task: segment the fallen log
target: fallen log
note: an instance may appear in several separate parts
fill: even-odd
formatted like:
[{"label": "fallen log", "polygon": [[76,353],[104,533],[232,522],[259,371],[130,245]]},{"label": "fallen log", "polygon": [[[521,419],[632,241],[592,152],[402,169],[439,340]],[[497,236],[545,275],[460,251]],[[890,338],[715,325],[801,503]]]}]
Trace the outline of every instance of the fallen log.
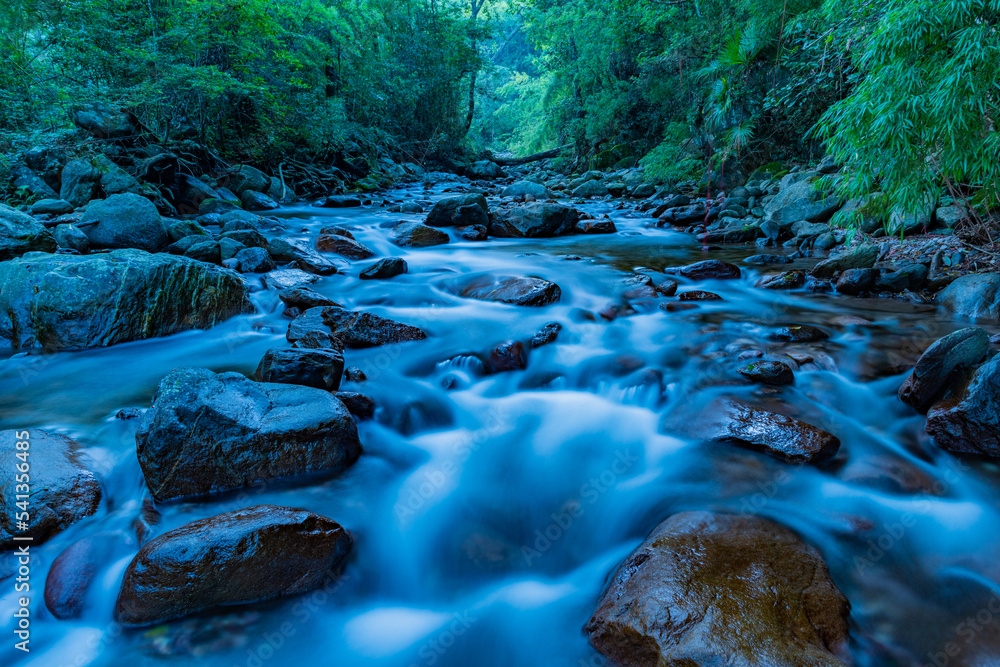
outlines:
[{"label": "fallen log", "polygon": [[571,148],[574,144],[567,144],[562,146],[538,153],[523,157],[515,158],[503,158],[490,155],[489,160],[501,166],[515,166],[545,159],[557,157],[565,150]]}]

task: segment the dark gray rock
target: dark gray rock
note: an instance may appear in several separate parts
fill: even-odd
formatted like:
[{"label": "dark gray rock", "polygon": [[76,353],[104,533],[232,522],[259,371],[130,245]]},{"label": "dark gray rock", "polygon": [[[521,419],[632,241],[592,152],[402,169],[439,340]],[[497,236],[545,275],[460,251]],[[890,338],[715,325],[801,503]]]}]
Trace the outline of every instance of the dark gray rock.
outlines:
[{"label": "dark gray rock", "polygon": [[343,567],[353,545],[351,535],[333,520],[305,510],[265,505],[260,505],[192,522],[162,535],[143,546],[126,569],[114,611],[115,621],[129,627],[159,623],[226,605],[256,602],[302,593],[317,588],[335,579]]},{"label": "dark gray rock", "polygon": [[634,666],[705,667],[727,665],[733,667],[842,667],[850,658],[848,643],[849,602],[834,584],[819,553],[786,528],[757,516],[685,511],[664,521],[630,554],[613,575],[593,615],[584,628],[594,648],[616,664]]},{"label": "dark gray rock", "polygon": [[271,348],[265,355],[256,369],[255,378],[260,382],[294,384],[328,390],[335,390],[339,388],[344,369],[344,358],[340,351],[333,349],[305,349]]},{"label": "dark gray rock", "polygon": [[530,344],[531,348],[537,348],[555,342],[563,326],[557,322],[551,322],[542,327],[531,339]]},{"label": "dark gray rock", "polygon": [[501,194],[501,196],[508,197],[519,197],[530,196],[538,199],[547,198],[551,194],[546,186],[542,184],[530,181],[518,181],[506,187]]},{"label": "dark gray rock", "polygon": [[250,211],[261,211],[277,209],[280,205],[264,193],[248,189],[242,192],[240,196],[241,203],[244,209]]},{"label": "dark gray rock", "polygon": [[374,279],[388,279],[406,273],[408,268],[407,264],[404,259],[397,257],[391,257],[382,259],[363,270],[358,277],[368,280]]},{"label": "dark gray rock", "polygon": [[765,289],[797,289],[802,287],[805,283],[805,272],[800,270],[793,270],[765,276],[757,282],[757,287]]},{"label": "dark gray rock", "polygon": [[242,279],[234,272],[184,258],[135,250],[120,250],[105,254],[84,256],[35,253],[0,264],[0,339],[15,349],[35,347],[58,350],[98,347],[162,336],[192,329],[209,328],[235,315],[252,311]]},{"label": "dark gray rock", "polygon": [[276,269],[276,264],[265,249],[257,247],[247,248],[236,253],[235,258],[238,262],[239,270],[244,273],[266,273]]},{"label": "dark gray rock", "polygon": [[772,385],[787,385],[794,383],[794,375],[792,369],[784,362],[764,360],[750,363],[739,371],[741,375],[754,382]]},{"label": "dark gray rock", "polygon": [[1000,457],[1000,377],[1000,354],[975,370],[966,386],[953,388],[941,401],[934,404],[929,410],[925,429],[938,446],[953,452]]},{"label": "dark gray rock", "polygon": [[80,225],[95,247],[116,249],[123,248],[135,248],[152,252],[162,251],[170,241],[155,205],[147,199],[135,194],[127,193],[114,195],[91,205],[81,218]]},{"label": "dark gray rock", "polygon": [[[13,540],[15,536],[31,537],[38,544],[97,511],[102,495],[100,484],[92,472],[86,469],[79,454],[77,443],[65,436],[37,429],[0,431],[0,452],[7,462],[0,470],[0,549],[7,550],[26,543]],[[18,526],[18,515],[24,509],[17,506],[18,483],[16,475],[24,473],[16,468],[23,461],[17,457],[18,453],[28,451],[26,458],[30,480],[31,495],[26,529]],[[28,449],[18,446],[18,442],[27,443]]]},{"label": "dark gray rock", "polygon": [[558,301],[562,295],[558,285],[544,279],[532,277],[500,276],[485,274],[450,286],[453,292],[462,297],[490,301],[494,301],[523,306],[544,306]]},{"label": "dark gray rock", "polygon": [[989,334],[983,329],[971,327],[951,333],[934,342],[921,356],[910,375],[899,389],[898,394],[900,400],[921,412],[926,412],[931,406],[957,378],[960,372],[983,361],[989,348]]},{"label": "dark gray rock", "polygon": [[87,254],[90,250],[90,242],[85,233],[73,224],[60,224],[55,227],[52,234],[60,248],[65,248],[74,250],[82,254]]},{"label": "dark gray rock", "polygon": [[71,213],[74,211],[73,205],[66,201],[61,199],[43,199],[30,205],[30,210],[33,215],[42,215],[46,214],[53,215],[61,215]]},{"label": "dark gray rock", "polygon": [[278,293],[279,299],[289,307],[305,310],[322,306],[333,306],[340,307],[340,305],[333,300],[319,293],[307,288],[302,287],[285,289]]},{"label": "dark gray rock", "polygon": [[269,177],[261,171],[249,165],[242,165],[230,176],[226,187],[238,196],[249,190],[254,192],[265,193],[270,189],[271,182]]},{"label": "dark gray rock", "polygon": [[81,105],[72,112],[73,121],[76,126],[101,139],[113,139],[126,138],[138,134],[138,130],[130,115],[103,102],[89,102]]},{"label": "dark gray rock", "polygon": [[857,268],[855,269],[848,269],[842,272],[836,283],[836,287],[837,291],[843,294],[856,296],[874,289],[876,283],[880,275],[880,270],[872,268]]},{"label": "dark gray rock", "polygon": [[373,399],[365,395],[358,392],[349,392],[339,391],[334,394],[337,398],[343,402],[352,415],[359,419],[367,419],[374,416],[376,405]]},{"label": "dark gray rock", "polygon": [[705,260],[690,265],[665,269],[664,273],[671,275],[678,275],[691,280],[703,280],[714,279],[718,280],[739,279],[742,274],[740,268],[732,264],[719,260]]},{"label": "dark gray rock", "polygon": [[994,320],[1000,319],[1000,274],[992,273],[971,274],[960,277],[948,285],[936,298],[936,303],[958,316],[971,319]]},{"label": "dark gray rock", "polygon": [[499,237],[526,238],[549,237],[573,233],[580,218],[580,212],[571,207],[559,204],[537,202],[509,208],[498,209],[494,214],[488,230],[493,235]]},{"label": "dark gray rock", "polygon": [[882,272],[875,284],[875,289],[889,292],[898,293],[907,290],[920,290],[926,285],[929,274],[928,266],[921,264],[910,264],[893,271],[886,271]]},{"label": "dark gray rock", "polygon": [[438,201],[427,216],[426,225],[433,227],[448,227],[478,225],[489,225],[489,209],[485,197],[481,194],[468,194],[443,199]]},{"label": "dark gray rock", "polygon": [[96,196],[101,174],[90,162],[83,160],[73,160],[66,164],[62,171],[60,192],[59,198],[68,202],[75,208],[83,206]]},{"label": "dark gray rock", "polygon": [[286,239],[276,238],[268,241],[267,246],[268,253],[277,262],[282,263],[291,262],[297,269],[321,276],[332,275],[338,272],[337,266],[329,260],[308,246],[305,242],[293,239]]},{"label": "dark gray rock", "polygon": [[363,348],[422,340],[426,338],[426,334],[419,328],[365,312],[354,312],[341,308],[327,307],[322,310],[323,323],[330,329],[334,337],[341,339],[347,347]]},{"label": "dark gray rock", "polygon": [[872,268],[877,260],[879,253],[879,247],[872,245],[866,244],[844,253],[836,257],[825,260],[819,263],[813,268],[811,273],[818,278],[832,278],[835,274],[849,269],[866,268]]},{"label": "dark gray rock", "polygon": [[137,455],[148,487],[157,501],[196,496],[246,487],[255,483],[310,473],[339,473],[354,463],[362,452],[355,422],[344,405],[326,391],[298,385],[253,382],[239,373],[216,374],[206,369],[185,368],[172,371],[162,380],[153,399],[153,407],[144,414],[136,434]]},{"label": "dark gray rock", "polygon": [[373,251],[352,238],[341,235],[333,234],[323,234],[318,237],[316,245],[317,250],[324,252],[332,252],[347,258],[355,260],[365,259],[374,255]]}]

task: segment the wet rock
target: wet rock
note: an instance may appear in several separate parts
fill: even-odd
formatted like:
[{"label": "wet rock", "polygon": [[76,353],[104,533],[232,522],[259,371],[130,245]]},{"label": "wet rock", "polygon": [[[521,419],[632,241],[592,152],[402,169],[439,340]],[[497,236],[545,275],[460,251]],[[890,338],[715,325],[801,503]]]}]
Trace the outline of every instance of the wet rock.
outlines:
[{"label": "wet rock", "polygon": [[373,399],[365,395],[358,392],[349,392],[339,391],[334,393],[334,396],[344,404],[352,415],[359,419],[367,419],[374,416],[376,405]]},{"label": "wet rock", "polygon": [[52,234],[39,222],[30,216],[0,203],[0,261],[11,259],[32,251],[53,252],[57,249],[57,243]]},{"label": "wet rock", "polygon": [[225,605],[254,602],[302,593],[321,586],[340,572],[353,544],[350,534],[334,521],[305,510],[265,505],[260,505],[192,522],[162,535],[143,546],[126,570],[114,611],[115,621],[130,626],[158,623]]},{"label": "wet rock", "polygon": [[368,280],[377,279],[388,279],[406,273],[408,269],[407,263],[404,259],[397,257],[391,257],[382,259],[368,267],[360,273],[359,278]]},{"label": "wet rock", "polygon": [[550,237],[573,233],[580,218],[580,212],[571,207],[559,204],[536,202],[510,208],[499,209],[495,211],[488,231],[494,236],[512,238],[529,238]]},{"label": "wet rock", "polygon": [[419,328],[375,315],[367,312],[355,312],[340,308],[327,307],[321,313],[323,321],[329,328],[334,336],[341,339],[348,348],[363,348],[422,340],[426,339],[426,334]]},{"label": "wet rock", "polygon": [[709,215],[709,211],[704,204],[681,205],[664,210],[658,217],[657,226],[685,226],[697,223],[706,222],[711,222],[714,218],[714,216]]},{"label": "wet rock", "polygon": [[318,277],[314,275],[298,269],[281,269],[279,270],[273,270],[264,275],[262,279],[265,286],[270,289],[283,290],[302,287],[314,283],[318,281]]},{"label": "wet rock", "polygon": [[582,234],[612,234],[618,232],[614,222],[609,219],[601,219],[599,220],[589,220],[578,222],[576,231]]},{"label": "wet rock", "polygon": [[208,238],[212,237],[205,228],[195,220],[179,220],[167,223],[165,229],[168,238],[171,242],[175,242],[183,238],[190,236],[202,236]]},{"label": "wet rock", "polygon": [[68,202],[75,208],[81,207],[91,200],[96,196],[101,174],[90,162],[83,160],[71,160],[62,170],[59,198]]},{"label": "wet rock", "polygon": [[783,255],[765,254],[759,254],[745,258],[743,261],[748,264],[762,266],[777,264],[782,264],[791,263],[795,260],[791,258]]},{"label": "wet rock", "polygon": [[925,429],[938,446],[953,452],[983,455],[993,457],[1000,457],[1000,366],[1000,354],[977,369],[964,387],[954,387],[938,402],[929,409]]},{"label": "wet rock", "polygon": [[994,273],[964,275],[950,283],[935,299],[936,303],[958,316],[971,319],[996,320],[1000,319],[1000,274]]},{"label": "wet rock", "polygon": [[[32,537],[34,544],[38,544],[97,511],[102,495],[100,484],[92,472],[86,469],[78,452],[78,444],[65,436],[37,429],[0,431],[0,451],[7,462],[0,471],[0,550],[12,549],[20,543],[14,541],[13,536]],[[26,450],[18,448],[17,442],[28,442],[27,459],[30,474],[31,496],[26,529],[18,527],[18,515],[24,508],[17,508],[17,475],[24,473],[16,468],[23,461],[16,455]]]},{"label": "wet rock", "polygon": [[488,237],[488,230],[486,226],[482,225],[473,225],[463,229],[460,233],[461,238],[468,241],[485,241]]},{"label": "wet rock", "polygon": [[353,239],[340,235],[325,234],[318,237],[316,245],[317,250],[325,252],[332,252],[347,258],[356,260],[365,259],[374,255],[374,252],[362,244]]},{"label": "wet rock", "polygon": [[666,274],[679,275],[690,280],[727,279],[739,279],[742,274],[740,268],[732,264],[719,260],[705,260],[687,266],[664,269]]},{"label": "wet rock", "polygon": [[[343,341],[335,337],[330,329],[323,320],[323,315],[328,307],[320,306],[308,308],[290,323],[286,338],[295,347],[299,348],[322,349],[329,348],[342,349],[344,345]],[[339,309],[339,305],[334,307]]]},{"label": "wet rock", "polygon": [[678,294],[678,301],[723,301],[722,297],[715,293],[701,290],[691,290]]},{"label": "wet rock", "polygon": [[437,229],[418,222],[403,222],[394,228],[392,236],[392,243],[402,247],[426,247],[450,243],[448,234]]},{"label": "wet rock", "polygon": [[322,207],[329,208],[354,208],[359,207],[363,204],[359,197],[352,195],[338,195],[327,197],[322,204]]},{"label": "wet rock", "polygon": [[552,322],[543,326],[531,339],[530,344],[531,348],[537,348],[554,342],[557,338],[559,333],[562,329],[562,325],[557,322]]},{"label": "wet rock", "polygon": [[616,571],[594,614],[584,627],[594,648],[617,664],[635,666],[779,666],[842,667],[849,656],[847,643],[849,603],[830,578],[820,554],[785,527],[755,516],[718,514],[709,512],[685,512],[671,517],[659,525]]},{"label": "wet rock", "polygon": [[973,326],[951,333],[934,342],[921,356],[910,375],[899,389],[898,396],[901,401],[924,413],[929,409],[934,402],[957,378],[961,371],[981,362],[986,356],[989,346],[989,334],[984,330]]},{"label": "wet rock", "polygon": [[474,163],[466,169],[466,175],[471,179],[494,179],[503,178],[505,174],[500,166],[493,162],[488,160],[482,160]]},{"label": "wet rock", "polygon": [[507,341],[491,349],[489,358],[490,370],[493,373],[497,373],[516,370],[524,370],[527,366],[527,353],[523,344],[518,341]]},{"label": "wet rock", "polygon": [[751,363],[739,371],[741,375],[754,382],[772,385],[787,385],[794,383],[794,375],[792,369],[786,364],[782,362],[764,360]]},{"label": "wet rock", "polygon": [[240,271],[244,273],[265,273],[270,272],[276,269],[276,265],[268,253],[264,248],[254,247],[243,249],[236,253],[235,258],[238,263]]},{"label": "wet rock", "polygon": [[530,277],[501,276],[486,274],[461,283],[453,291],[460,297],[499,302],[523,306],[544,306],[557,302],[561,297],[561,291],[558,285],[540,278]]},{"label": "wet rock", "polygon": [[241,243],[227,238],[223,238],[218,241],[219,249],[222,262],[235,258],[240,251],[247,249],[247,247]]},{"label": "wet rock", "polygon": [[151,254],[138,250],[119,250],[104,254],[84,256],[35,253],[0,264],[0,341],[6,341],[14,349],[37,347],[60,350],[110,346],[114,344],[168,335],[186,330],[209,328],[235,315],[252,311],[242,279],[234,272],[185,258],[162,254]]},{"label": "wet rock", "polygon": [[345,371],[345,380],[352,382],[362,382],[368,380],[366,375],[359,367],[348,367]]},{"label": "wet rock", "polygon": [[449,227],[479,225],[487,226],[489,222],[489,208],[485,197],[481,194],[468,194],[459,196],[446,198],[438,201],[427,216],[426,225],[433,227]]},{"label": "wet rock", "polygon": [[805,178],[783,190],[764,206],[765,219],[776,224],[783,229],[790,228],[792,224],[803,220],[813,223],[821,223],[830,219],[844,204],[845,200],[837,196],[824,196],[823,192],[815,189],[810,179]]},{"label": "wet rock", "polygon": [[538,199],[550,197],[549,189],[543,184],[537,183],[530,181],[518,181],[506,187],[500,195],[504,197],[516,197],[531,196]]},{"label": "wet rock", "polygon": [[87,593],[97,573],[118,556],[121,548],[125,546],[124,536],[113,533],[101,533],[73,543],[67,548],[53,561],[45,581],[44,598],[46,607],[55,618],[62,620],[78,619],[84,611]]},{"label": "wet rock", "polygon": [[153,407],[145,413],[136,433],[137,456],[148,487],[156,500],[163,501],[241,488],[263,481],[309,473],[339,473],[354,463],[362,452],[356,425],[346,408],[326,391],[304,386],[254,382],[239,373],[216,374],[206,369],[185,368],[172,371],[162,380],[153,399]]},{"label": "wet rock", "polygon": [[689,414],[676,415],[664,422],[664,428],[669,432],[676,432],[691,438],[707,442],[734,444],[761,452],[788,463],[818,463],[833,457],[839,449],[840,441],[829,433],[802,421],[731,399],[721,399],[711,402],[696,418]]},{"label": "wet rock", "polygon": [[771,275],[765,276],[758,281],[757,287],[765,289],[797,289],[802,287],[805,282],[805,275],[804,271],[798,270],[793,270]]},{"label": "wet rock", "polygon": [[678,312],[695,309],[699,307],[696,303],[686,302],[669,302],[660,304],[660,309],[669,313]]},{"label": "wet rock", "polygon": [[879,269],[869,268],[867,269],[848,269],[842,272],[836,282],[836,288],[839,293],[855,296],[871,291],[874,288],[880,274]]},{"label": "wet rock", "polygon": [[836,257],[825,260],[817,264],[811,271],[812,275],[818,278],[831,278],[838,273],[850,269],[861,269],[873,267],[879,255],[879,250],[877,246],[867,244],[846,252]]},{"label": "wet rock", "polygon": [[114,195],[89,206],[79,223],[94,246],[104,248],[136,248],[150,252],[158,252],[167,246],[170,241],[155,205],[144,197],[135,194],[127,193]]},{"label": "wet rock", "polygon": [[338,270],[335,264],[309,247],[304,241],[276,238],[268,240],[266,249],[274,261],[281,263],[291,262],[297,268],[312,274],[324,276],[336,274]]},{"label": "wet rock", "polygon": [[289,307],[305,310],[317,307],[326,306],[342,307],[337,302],[313,290],[303,287],[297,287],[283,290],[279,292],[279,299]]},{"label": "wet rock", "polygon": [[219,239],[229,239],[240,243],[247,247],[266,248],[268,244],[267,239],[258,231],[254,229],[234,229],[233,227],[240,223],[231,222],[226,225],[227,229],[219,235]]},{"label": "wet rock", "polygon": [[256,369],[255,380],[263,382],[302,385],[327,390],[335,390],[339,388],[344,369],[344,358],[341,352],[335,349],[324,349],[272,348],[267,351]]},{"label": "wet rock", "polygon": [[809,325],[791,325],[781,328],[773,332],[770,336],[772,340],[801,343],[806,342],[815,342],[828,339],[829,335],[824,331],[816,327]]}]

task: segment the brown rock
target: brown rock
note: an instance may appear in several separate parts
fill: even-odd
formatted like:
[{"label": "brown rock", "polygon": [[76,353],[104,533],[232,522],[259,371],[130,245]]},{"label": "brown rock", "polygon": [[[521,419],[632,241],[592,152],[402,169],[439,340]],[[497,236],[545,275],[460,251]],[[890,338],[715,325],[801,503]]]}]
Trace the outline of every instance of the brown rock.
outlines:
[{"label": "brown rock", "polygon": [[185,616],[222,605],[262,601],[309,591],[322,585],[326,579],[336,577],[354,543],[349,533],[332,520],[305,510],[261,505],[196,521],[164,534],[144,546],[127,568],[114,611],[114,620],[125,625],[147,625]]},{"label": "brown rock", "polygon": [[847,651],[849,602],[831,580],[821,556],[788,529],[759,517],[687,511],[665,520],[618,568],[596,611],[585,627],[593,647],[617,664],[633,667],[704,667],[724,665],[732,667],[842,667]]}]

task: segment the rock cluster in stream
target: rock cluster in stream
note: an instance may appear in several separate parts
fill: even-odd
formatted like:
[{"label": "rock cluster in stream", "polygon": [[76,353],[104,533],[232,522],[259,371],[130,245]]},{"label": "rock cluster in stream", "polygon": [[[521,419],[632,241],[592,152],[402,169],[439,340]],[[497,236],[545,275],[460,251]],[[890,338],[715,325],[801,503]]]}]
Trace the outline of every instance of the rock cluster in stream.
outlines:
[{"label": "rock cluster in stream", "polygon": [[[267,483],[297,484],[347,474],[364,453],[357,421],[390,412],[383,424],[407,434],[413,430],[410,408],[380,405],[366,394],[364,369],[348,366],[357,348],[418,345],[435,331],[340,303],[310,287],[322,277],[346,272],[363,279],[405,283],[414,277],[403,257],[382,257],[339,225],[327,226],[312,240],[281,238],[289,223],[265,213],[290,199],[287,183],[245,164],[223,181],[178,174],[172,191],[194,207],[182,218],[142,176],[171,168],[172,158],[155,152],[129,172],[104,159],[44,159],[20,176],[46,198],[21,211],[0,205],[0,340],[13,349],[71,350],[105,346],[209,327],[250,310],[250,289],[274,290],[289,321],[285,344],[267,350],[252,377],[198,368],[177,368],[161,379],[150,408],[139,417],[135,454],[154,501],[214,503],[218,494]],[[763,289],[832,291],[849,296],[928,293],[942,287],[936,302],[961,317],[1000,319],[1000,274],[971,275],[949,282],[933,262],[886,263],[884,249],[871,240],[851,245],[832,219],[839,211],[867,216],[866,204],[825,194],[817,180],[838,167],[826,161],[816,168],[782,175],[757,174],[710,197],[658,187],[633,169],[607,174],[592,170],[572,179],[549,172],[508,178],[494,162],[475,163],[466,169],[482,192],[458,185],[444,199],[380,203],[388,214],[384,237],[399,247],[416,249],[504,240],[618,233],[611,218],[593,218],[577,208],[584,199],[621,197],[652,225],[689,230],[706,243],[739,242],[762,248],[741,266],[715,258],[662,270],[639,268],[622,276],[614,304],[573,312],[520,340],[504,332],[463,357],[477,375],[522,373],[538,387],[553,379],[528,378],[534,356],[551,354],[575,335],[570,322],[607,322],[641,312],[682,319],[689,312],[724,312],[733,282],[751,278]],[[585,629],[594,648],[617,663],[632,665],[840,665],[847,661],[849,603],[833,582],[819,553],[787,528],[756,516],[687,511],[666,518],[616,570]],[[99,562],[132,553],[113,613],[125,625],[150,625],[231,605],[293,595],[337,580],[355,543],[346,527],[304,509],[261,505],[213,515],[159,534],[152,521],[137,521],[138,553],[130,537],[96,535],[71,543],[51,568],[44,601],[55,618],[77,618]],[[822,343],[849,327],[776,321],[765,326],[759,342],[734,343],[719,354],[721,394],[664,408],[660,431],[691,441],[693,447],[748,449],[785,464],[828,466],[844,460],[852,446],[789,402],[799,370],[824,368]],[[927,431],[940,447],[955,452],[1000,457],[1000,364],[983,329],[969,328],[944,337],[925,352],[898,393],[901,400],[927,415]],[[34,429],[44,507],[29,530],[39,542],[99,512],[102,487],[73,440]],[[563,300],[563,287],[544,276],[483,273],[437,280],[443,299],[487,301],[497,308],[542,308]],[[917,215],[863,221],[862,228],[874,234],[876,222],[894,235],[956,225],[964,213],[954,207],[930,207]],[[607,377],[665,394],[663,374],[623,355],[608,363]],[[0,475],[0,546],[11,546],[13,476]],[[367,195],[335,194],[314,203],[332,210],[380,205]],[[4,431],[0,447],[12,451],[15,433]],[[449,375],[445,388],[461,387],[461,380]],[[825,254],[811,267],[799,261]],[[392,162],[404,174],[422,173]]]}]

